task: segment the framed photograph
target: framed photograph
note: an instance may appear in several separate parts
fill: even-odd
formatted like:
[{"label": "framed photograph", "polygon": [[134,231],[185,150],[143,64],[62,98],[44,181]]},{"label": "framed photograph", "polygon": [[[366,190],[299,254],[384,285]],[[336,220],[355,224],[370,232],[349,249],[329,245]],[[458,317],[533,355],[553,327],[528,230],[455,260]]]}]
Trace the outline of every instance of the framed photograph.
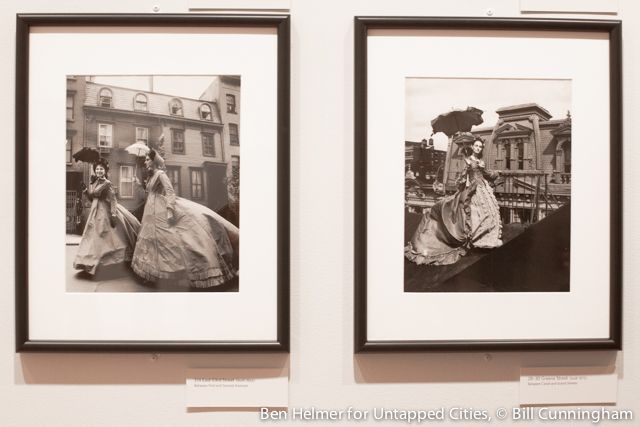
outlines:
[{"label": "framed photograph", "polygon": [[289,351],[289,16],[271,15],[17,15],[16,164],[16,349],[23,351]]},{"label": "framed photograph", "polygon": [[616,21],[444,18],[355,17],[355,351],[461,351],[621,349],[622,170],[621,23]]}]

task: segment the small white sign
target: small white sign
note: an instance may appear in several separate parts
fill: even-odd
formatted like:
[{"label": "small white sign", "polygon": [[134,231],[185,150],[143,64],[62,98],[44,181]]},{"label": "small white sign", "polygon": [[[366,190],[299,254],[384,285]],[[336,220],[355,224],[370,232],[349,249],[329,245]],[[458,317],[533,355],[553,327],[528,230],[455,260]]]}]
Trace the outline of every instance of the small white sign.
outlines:
[{"label": "small white sign", "polygon": [[549,367],[521,368],[520,389],[520,404],[530,405],[541,404],[564,404],[615,403],[617,399],[617,375],[615,366],[606,366],[602,367]]},{"label": "small white sign", "polygon": [[275,408],[288,406],[288,376],[286,368],[222,368],[218,369],[191,369],[187,371],[186,386],[186,407],[222,407],[229,408],[238,407],[253,408],[266,407]]},{"label": "small white sign", "polygon": [[619,9],[619,0],[565,0],[561,1],[555,0],[520,0],[520,6],[521,12],[535,12],[542,13],[546,12],[569,13],[592,13],[617,14]]}]

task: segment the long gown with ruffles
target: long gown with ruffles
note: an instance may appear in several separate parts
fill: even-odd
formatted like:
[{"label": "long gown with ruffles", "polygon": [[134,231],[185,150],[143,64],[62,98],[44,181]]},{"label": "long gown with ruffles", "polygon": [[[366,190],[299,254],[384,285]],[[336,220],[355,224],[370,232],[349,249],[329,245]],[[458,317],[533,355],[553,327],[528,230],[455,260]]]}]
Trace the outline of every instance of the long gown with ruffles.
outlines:
[{"label": "long gown with ruffles", "polygon": [[221,285],[237,276],[237,271],[234,267],[234,260],[237,256],[239,240],[239,232],[238,228],[208,208],[197,203],[176,196],[169,178],[163,170],[157,169],[148,180],[146,188],[147,196],[139,235],[132,262],[132,269],[140,276],[151,281],[162,279],[187,279],[191,287],[206,288]]},{"label": "long gown with ruffles", "polygon": [[464,174],[461,188],[454,194],[439,201],[423,217],[411,240],[405,248],[405,255],[409,260],[418,264],[446,265],[455,263],[472,248],[494,248],[502,245],[502,226],[498,203],[487,179],[495,179],[498,173],[486,171],[484,161],[470,157]]},{"label": "long gown with ruffles", "polygon": [[83,234],[73,265],[75,269],[83,270],[94,276],[98,268],[127,262],[131,261],[140,226],[140,222],[125,208],[118,203],[110,181],[105,178],[97,178],[87,189],[85,194],[92,202]]}]

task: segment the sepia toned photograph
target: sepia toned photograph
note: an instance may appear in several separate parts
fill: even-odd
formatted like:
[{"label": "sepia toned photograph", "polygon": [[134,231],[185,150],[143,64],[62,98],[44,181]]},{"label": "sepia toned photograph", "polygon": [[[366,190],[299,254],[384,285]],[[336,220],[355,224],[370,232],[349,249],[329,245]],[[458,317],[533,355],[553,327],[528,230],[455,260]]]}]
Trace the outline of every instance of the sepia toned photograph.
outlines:
[{"label": "sepia toned photograph", "polygon": [[[423,17],[402,18],[356,17],[355,74],[355,270],[355,352],[540,350],[620,348],[621,235],[622,183],[620,25],[614,22],[596,26],[584,21],[518,19],[506,20]],[[530,61],[534,57],[554,60]]]},{"label": "sepia toned photograph", "polygon": [[239,278],[240,176],[240,77],[231,75],[213,76],[146,75],[108,76],[68,75],[67,80],[66,113],[66,292],[190,292],[195,291],[238,292]]},{"label": "sepia toned photograph", "polygon": [[289,15],[224,16],[207,14],[162,16],[152,15],[38,15],[17,15],[16,70],[16,188],[22,191],[16,195],[16,351],[212,351],[288,351],[289,338],[288,305],[289,281]]},{"label": "sepia toned photograph", "polygon": [[404,292],[570,292],[571,172],[571,80],[406,78],[405,149],[405,213]]}]

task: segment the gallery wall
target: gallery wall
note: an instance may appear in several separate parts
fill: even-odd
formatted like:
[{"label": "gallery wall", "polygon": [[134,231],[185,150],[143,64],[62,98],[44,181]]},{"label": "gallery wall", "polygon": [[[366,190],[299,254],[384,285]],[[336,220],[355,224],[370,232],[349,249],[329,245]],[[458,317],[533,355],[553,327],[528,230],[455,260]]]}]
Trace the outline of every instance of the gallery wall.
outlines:
[{"label": "gallery wall", "polygon": [[[253,411],[186,410],[184,395],[185,370],[189,368],[225,367],[290,366],[290,407],[345,408],[434,408],[455,406],[493,410],[518,405],[519,369],[525,366],[598,366],[616,364],[619,376],[618,407],[639,411],[640,312],[639,265],[640,242],[640,169],[635,167],[640,161],[640,126],[635,118],[640,115],[640,4],[632,0],[619,0],[619,14],[521,14],[518,0],[403,1],[373,0],[312,1],[291,0],[291,59],[291,355],[69,354],[14,354],[14,266],[13,237],[14,163],[15,13],[151,13],[156,5],[161,13],[185,13],[189,4],[214,7],[221,2],[180,0],[137,1],[3,0],[0,4],[1,87],[0,138],[2,142],[0,199],[5,207],[0,210],[0,284],[0,426],[248,426],[264,424]],[[488,16],[500,17],[542,17],[623,19],[624,97],[624,351],[498,353],[353,355],[353,15],[439,16]],[[309,422],[304,425],[327,424]]]}]

